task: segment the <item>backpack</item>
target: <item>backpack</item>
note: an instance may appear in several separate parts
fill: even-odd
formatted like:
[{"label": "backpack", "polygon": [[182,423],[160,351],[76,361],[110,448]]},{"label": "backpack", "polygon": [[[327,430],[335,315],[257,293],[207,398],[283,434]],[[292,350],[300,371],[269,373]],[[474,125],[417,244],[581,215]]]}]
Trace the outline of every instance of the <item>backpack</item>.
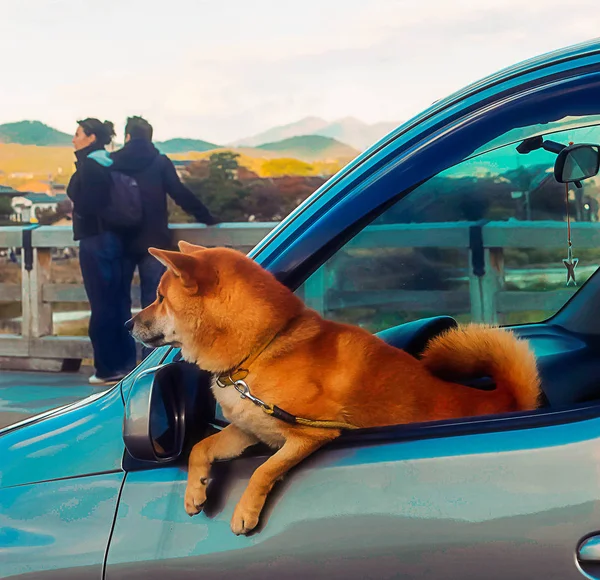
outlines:
[{"label": "backpack", "polygon": [[137,182],[134,178],[117,171],[110,171],[112,183],[110,189],[110,200],[108,205],[101,213],[101,217],[104,223],[108,226],[117,229],[135,228],[141,225],[143,216],[142,199],[139,186]]},{"label": "backpack", "polygon": [[118,171],[111,170],[112,161],[104,150],[91,153],[89,157],[101,165],[108,168],[111,178],[111,184],[109,194],[109,201],[107,205],[101,212],[99,216],[104,224],[110,228],[119,229],[129,229],[141,226],[143,217],[142,197],[138,183],[134,178]]}]

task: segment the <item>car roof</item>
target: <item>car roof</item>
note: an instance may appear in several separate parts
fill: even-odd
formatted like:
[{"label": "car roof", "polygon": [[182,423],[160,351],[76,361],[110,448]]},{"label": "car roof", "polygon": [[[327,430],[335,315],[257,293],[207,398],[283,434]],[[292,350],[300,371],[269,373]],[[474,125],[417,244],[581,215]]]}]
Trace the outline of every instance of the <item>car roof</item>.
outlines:
[{"label": "car roof", "polygon": [[555,65],[577,60],[583,57],[600,54],[600,37],[586,42],[545,53],[510,66],[468,85],[443,99],[435,102],[428,108],[407,123],[413,124],[423,118],[435,114],[453,104],[464,100],[473,94],[482,92],[492,87],[500,85],[529,73],[539,72],[538,77],[543,77],[547,75],[546,69]]}]

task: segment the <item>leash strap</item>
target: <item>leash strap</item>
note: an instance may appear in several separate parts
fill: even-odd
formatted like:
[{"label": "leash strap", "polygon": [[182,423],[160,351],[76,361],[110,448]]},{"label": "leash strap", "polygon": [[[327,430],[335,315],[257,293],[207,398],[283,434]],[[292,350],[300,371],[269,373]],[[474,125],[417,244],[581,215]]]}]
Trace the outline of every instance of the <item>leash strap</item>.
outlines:
[{"label": "leash strap", "polygon": [[274,405],[266,405],[262,407],[264,412],[278,419],[290,424],[297,424],[311,427],[347,430],[355,430],[360,428],[348,423],[329,420],[316,420],[305,418],[295,416]]},{"label": "leash strap", "polygon": [[248,399],[253,403],[261,408],[266,414],[289,424],[294,424],[318,428],[322,428],[348,430],[355,430],[360,428],[349,423],[330,420],[318,420],[300,417],[294,415],[289,413],[277,406],[266,403],[253,395],[244,379],[248,376],[249,371],[245,369],[239,369],[232,374],[218,375],[216,382],[218,387],[223,388],[228,386],[232,386],[239,392],[242,399]]}]

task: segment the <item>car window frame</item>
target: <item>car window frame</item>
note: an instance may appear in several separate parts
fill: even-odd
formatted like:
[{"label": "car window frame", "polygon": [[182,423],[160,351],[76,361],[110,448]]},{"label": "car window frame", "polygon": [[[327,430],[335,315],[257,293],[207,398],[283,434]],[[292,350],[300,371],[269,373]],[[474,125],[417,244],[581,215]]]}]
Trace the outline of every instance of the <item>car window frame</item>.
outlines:
[{"label": "car window frame", "polygon": [[[473,417],[429,423],[421,423],[409,425],[396,425],[345,433],[336,444],[354,444],[358,441],[392,440],[412,440],[430,437],[444,437],[477,432],[489,432],[538,427],[552,424],[577,422],[600,416],[600,403],[588,403],[565,409],[542,408],[534,411],[520,412],[481,417]],[[352,221],[359,212],[350,215],[345,229],[316,251],[310,255],[306,265],[290,260],[294,269],[287,272],[281,267],[282,261],[275,260],[269,269],[292,290],[296,290],[319,268],[339,250],[390,207],[410,194],[422,184],[439,174],[466,161],[489,153],[501,147],[506,147],[522,142],[522,138],[498,145],[495,138],[489,148],[475,148],[472,153],[442,167],[427,177],[412,183],[409,187],[378,205],[374,203],[367,212]],[[523,91],[494,103],[493,108],[499,109],[507,102],[517,102],[522,98],[532,98],[544,91],[549,91],[564,83],[576,85],[580,83],[583,90],[593,92],[598,85],[600,74],[596,70],[593,73],[543,84],[527,91]],[[491,104],[454,122],[445,132],[455,131],[490,111]],[[556,127],[544,134],[551,135],[568,129],[573,130],[599,124],[589,122],[583,114],[580,125],[570,122],[567,128]],[[324,228],[321,221],[328,215],[338,217],[341,211],[338,204],[316,219],[311,229]],[[531,136],[540,135],[539,126],[531,125]],[[370,186],[375,186],[378,176],[374,175]],[[399,160],[394,158],[388,165],[397,165]],[[368,199],[367,188],[361,196]],[[403,162],[405,157],[403,152],[399,156]],[[600,115],[600,104],[595,115]],[[426,148],[428,143],[422,143],[421,147]]]}]

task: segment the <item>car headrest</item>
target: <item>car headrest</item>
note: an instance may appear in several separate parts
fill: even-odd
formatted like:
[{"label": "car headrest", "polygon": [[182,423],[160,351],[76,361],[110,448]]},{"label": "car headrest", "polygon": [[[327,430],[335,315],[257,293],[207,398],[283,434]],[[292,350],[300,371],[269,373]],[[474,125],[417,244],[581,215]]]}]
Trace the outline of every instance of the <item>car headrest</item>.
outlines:
[{"label": "car headrest", "polygon": [[380,338],[390,345],[405,351],[417,358],[422,354],[427,344],[432,338],[449,329],[455,328],[459,325],[456,320],[449,316],[438,316],[436,317],[426,318],[417,320],[387,329],[376,334]]}]

